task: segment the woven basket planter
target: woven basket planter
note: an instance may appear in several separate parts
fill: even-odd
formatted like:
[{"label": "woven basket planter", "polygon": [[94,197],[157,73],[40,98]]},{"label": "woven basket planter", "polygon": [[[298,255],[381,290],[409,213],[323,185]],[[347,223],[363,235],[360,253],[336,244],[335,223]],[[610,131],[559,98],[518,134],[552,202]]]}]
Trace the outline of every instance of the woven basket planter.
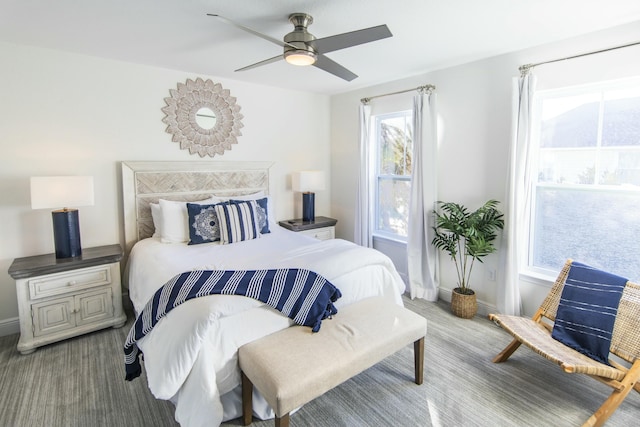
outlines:
[{"label": "woven basket planter", "polygon": [[477,298],[475,293],[469,294],[463,294],[459,292],[460,288],[456,288],[452,291],[451,302],[451,310],[453,314],[460,318],[469,319],[475,316],[477,312]]}]

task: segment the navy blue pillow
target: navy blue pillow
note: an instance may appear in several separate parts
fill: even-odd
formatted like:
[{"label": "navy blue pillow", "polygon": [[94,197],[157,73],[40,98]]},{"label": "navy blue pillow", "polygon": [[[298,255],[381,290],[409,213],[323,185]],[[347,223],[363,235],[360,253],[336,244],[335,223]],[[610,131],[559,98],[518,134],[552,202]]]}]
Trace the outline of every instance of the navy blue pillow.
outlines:
[{"label": "navy blue pillow", "polygon": [[191,245],[214,242],[220,240],[220,230],[218,218],[213,204],[201,204],[187,203],[188,218],[189,224],[189,234],[190,240],[188,244]]},{"label": "navy blue pillow", "polygon": [[[261,234],[265,234],[270,233],[269,225],[268,210],[268,197],[263,197],[265,198],[255,200],[257,207],[256,213],[258,218],[258,225]],[[231,200],[230,203],[240,203],[245,202],[240,200]]]}]

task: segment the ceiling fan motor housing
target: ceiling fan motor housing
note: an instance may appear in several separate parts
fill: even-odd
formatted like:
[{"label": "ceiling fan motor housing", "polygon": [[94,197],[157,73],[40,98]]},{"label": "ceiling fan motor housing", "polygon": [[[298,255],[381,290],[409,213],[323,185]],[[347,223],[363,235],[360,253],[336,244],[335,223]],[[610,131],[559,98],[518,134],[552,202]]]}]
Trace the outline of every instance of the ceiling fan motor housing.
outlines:
[{"label": "ceiling fan motor housing", "polygon": [[313,23],[313,17],[304,13],[294,13],[289,16],[289,20],[294,26],[294,30],[286,35],[285,34],[284,40],[285,44],[284,49],[284,55],[285,59],[291,56],[306,56],[312,58],[314,63],[317,58],[317,53],[313,46],[313,41],[317,38],[307,31],[307,26]]}]

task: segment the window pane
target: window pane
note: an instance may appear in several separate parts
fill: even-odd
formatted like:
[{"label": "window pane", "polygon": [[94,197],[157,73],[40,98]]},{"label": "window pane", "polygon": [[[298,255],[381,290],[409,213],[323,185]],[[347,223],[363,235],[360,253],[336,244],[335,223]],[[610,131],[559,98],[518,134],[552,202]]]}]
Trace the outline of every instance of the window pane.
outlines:
[{"label": "window pane", "polygon": [[596,147],[597,137],[600,94],[587,94],[545,99],[542,106],[543,113],[541,131],[540,144],[541,148],[584,147]]},{"label": "window pane", "polygon": [[636,97],[608,100],[604,102],[603,126],[602,143],[603,146],[640,146],[640,96]]},{"label": "window pane", "polygon": [[378,178],[378,205],[377,230],[407,237],[409,201],[411,184],[409,180],[401,180]]},{"label": "window pane", "polygon": [[559,270],[566,259],[571,258],[611,272],[635,281],[640,281],[640,264],[637,259],[640,252],[640,216],[638,212],[640,206],[639,193],[631,191],[627,192],[623,191],[610,192],[589,190],[585,191],[562,188],[548,188],[537,188],[533,250],[533,265],[543,268]]},{"label": "window pane", "polygon": [[540,153],[540,161],[538,177],[538,181],[548,183],[595,184],[595,169],[597,152],[594,150],[542,150]]},{"label": "window pane", "polygon": [[[627,185],[640,186],[640,149],[610,149],[602,150],[598,157],[599,165],[598,184],[607,185]],[[638,133],[640,136],[640,129]]]},{"label": "window pane", "polygon": [[379,121],[380,140],[379,149],[379,174],[384,175],[411,175],[411,166],[412,136],[410,118],[405,115],[384,118]]}]

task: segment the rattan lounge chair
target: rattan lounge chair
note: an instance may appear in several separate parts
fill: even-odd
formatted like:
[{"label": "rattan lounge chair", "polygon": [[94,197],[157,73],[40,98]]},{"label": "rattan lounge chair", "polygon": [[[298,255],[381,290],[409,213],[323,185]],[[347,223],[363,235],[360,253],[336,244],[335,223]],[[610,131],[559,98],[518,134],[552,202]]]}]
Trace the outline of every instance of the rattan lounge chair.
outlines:
[{"label": "rattan lounge chair", "polygon": [[[552,338],[551,334],[564,284],[567,278],[572,261],[568,259],[551,290],[531,320],[523,317],[497,314],[490,314],[489,318],[514,336],[514,340],[492,360],[496,363],[505,362],[522,343],[547,359],[557,363],[565,373],[583,373],[613,388],[613,392],[596,412],[585,422],[583,426],[602,426],[633,388],[640,393],[640,383],[636,383],[640,377],[640,285],[630,282],[626,283],[619,305],[611,341],[610,353],[621,359],[617,362],[609,357],[610,366],[592,359]],[[629,366],[623,366],[624,361],[629,362]]]}]

